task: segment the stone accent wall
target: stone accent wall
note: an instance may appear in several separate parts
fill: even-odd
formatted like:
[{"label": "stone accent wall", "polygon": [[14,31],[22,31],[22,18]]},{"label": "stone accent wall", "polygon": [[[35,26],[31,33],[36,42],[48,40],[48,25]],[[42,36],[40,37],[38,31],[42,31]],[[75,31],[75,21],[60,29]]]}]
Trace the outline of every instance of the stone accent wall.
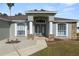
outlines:
[{"label": "stone accent wall", "polygon": [[54,41],[54,34],[49,34],[47,41]]},{"label": "stone accent wall", "polygon": [[34,35],[32,34],[28,34],[27,38],[28,36],[28,39],[32,39],[33,40],[34,39]]},{"label": "stone accent wall", "polygon": [[79,33],[77,33],[77,39],[79,39]]},{"label": "stone accent wall", "polygon": [[72,26],[71,35],[71,39],[77,39],[77,27],[76,29],[77,23],[75,21],[73,24],[72,22]]},{"label": "stone accent wall", "polygon": [[54,38],[54,35],[53,34],[49,34],[48,38],[51,38],[49,39]]}]

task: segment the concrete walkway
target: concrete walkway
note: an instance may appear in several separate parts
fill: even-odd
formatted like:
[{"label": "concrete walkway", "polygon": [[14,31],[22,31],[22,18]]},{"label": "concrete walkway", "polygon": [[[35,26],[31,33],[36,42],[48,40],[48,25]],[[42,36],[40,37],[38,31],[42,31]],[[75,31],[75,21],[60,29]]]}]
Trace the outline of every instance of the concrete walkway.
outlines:
[{"label": "concrete walkway", "polygon": [[21,40],[21,42],[16,44],[6,44],[6,42],[5,44],[6,40],[2,40],[1,42],[0,40],[0,56],[25,56],[30,55],[38,51],[47,47],[47,45],[45,41],[46,40]]}]

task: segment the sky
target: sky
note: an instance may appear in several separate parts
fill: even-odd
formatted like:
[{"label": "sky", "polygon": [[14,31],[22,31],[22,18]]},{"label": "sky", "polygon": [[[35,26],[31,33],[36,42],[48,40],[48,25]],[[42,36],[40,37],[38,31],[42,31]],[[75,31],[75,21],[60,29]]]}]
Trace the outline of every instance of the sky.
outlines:
[{"label": "sky", "polygon": [[[64,18],[74,19],[78,19],[79,21],[79,3],[15,3],[15,6],[13,6],[11,11],[12,13],[12,15],[14,15],[20,12],[21,13],[25,14],[25,12],[29,10],[38,9],[38,10],[43,9],[51,11],[57,11],[57,14],[54,16]],[[5,13],[7,13],[9,16],[10,11],[9,13],[9,9],[7,5],[5,4],[7,3],[0,3],[0,12]]]}]

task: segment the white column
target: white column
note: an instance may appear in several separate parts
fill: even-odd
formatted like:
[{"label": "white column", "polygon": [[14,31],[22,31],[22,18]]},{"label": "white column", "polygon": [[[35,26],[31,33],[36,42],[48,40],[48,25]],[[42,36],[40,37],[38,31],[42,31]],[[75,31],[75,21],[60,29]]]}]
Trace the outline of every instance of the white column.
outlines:
[{"label": "white column", "polygon": [[15,36],[17,36],[17,23],[15,23]]},{"label": "white column", "polygon": [[69,31],[68,28],[68,23],[66,23],[66,35],[67,37],[69,32],[67,31]]},{"label": "white column", "polygon": [[25,22],[25,36],[27,36],[27,24]]},{"label": "white column", "polygon": [[33,24],[31,20],[29,23],[29,34],[33,34]]},{"label": "white column", "polygon": [[49,22],[49,34],[53,34],[53,23],[51,22]]}]

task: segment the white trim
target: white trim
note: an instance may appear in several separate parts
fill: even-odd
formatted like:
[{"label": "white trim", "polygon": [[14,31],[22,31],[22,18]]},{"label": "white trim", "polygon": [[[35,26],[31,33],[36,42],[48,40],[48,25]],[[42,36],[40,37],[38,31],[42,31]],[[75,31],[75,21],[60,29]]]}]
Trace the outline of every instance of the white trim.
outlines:
[{"label": "white trim", "polygon": [[60,23],[57,23],[56,26],[56,36],[68,36],[68,23],[66,23],[66,35],[58,35],[58,24]]},{"label": "white trim", "polygon": [[58,24],[56,22],[56,36],[58,36]]},{"label": "white trim", "polygon": [[51,22],[49,22],[49,34],[53,34],[53,23]]},{"label": "white trim", "polygon": [[25,22],[25,36],[27,36],[27,24]]},{"label": "white trim", "polygon": [[33,34],[33,24],[30,20],[29,25],[29,34]]},{"label": "white trim", "polygon": [[[17,34],[17,23],[15,23],[15,36],[19,36]],[[25,35],[23,36],[27,36],[27,26],[25,22]]]},{"label": "white trim", "polygon": [[68,23],[66,23],[66,35],[67,37],[69,32],[68,31]]},{"label": "white trim", "polygon": [[19,22],[22,23],[20,22],[25,22],[25,20],[21,20],[21,19],[18,21],[16,18],[15,20],[11,20],[15,22]]},{"label": "white trim", "polygon": [[17,36],[17,23],[15,23],[15,36]]},{"label": "white trim", "polygon": [[49,16],[49,21],[54,21],[54,16]]}]

